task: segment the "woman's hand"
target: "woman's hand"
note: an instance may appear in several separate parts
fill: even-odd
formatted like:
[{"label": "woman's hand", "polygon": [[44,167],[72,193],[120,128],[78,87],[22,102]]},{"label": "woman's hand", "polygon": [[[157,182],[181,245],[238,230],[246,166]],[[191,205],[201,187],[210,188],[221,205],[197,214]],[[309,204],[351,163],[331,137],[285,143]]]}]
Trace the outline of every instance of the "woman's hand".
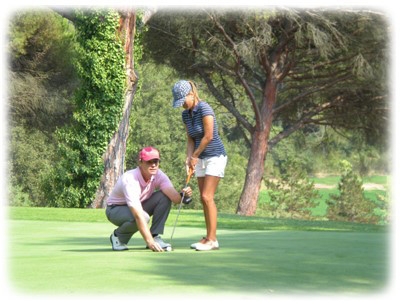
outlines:
[{"label": "woman's hand", "polygon": [[189,162],[189,168],[193,168],[191,169],[195,170],[195,167],[198,161],[198,158],[193,156],[194,155],[192,155]]},{"label": "woman's hand", "polygon": [[185,162],[186,172],[187,175],[189,175],[189,174],[194,172],[196,164],[197,164],[198,159],[193,157],[194,156],[187,158]]}]

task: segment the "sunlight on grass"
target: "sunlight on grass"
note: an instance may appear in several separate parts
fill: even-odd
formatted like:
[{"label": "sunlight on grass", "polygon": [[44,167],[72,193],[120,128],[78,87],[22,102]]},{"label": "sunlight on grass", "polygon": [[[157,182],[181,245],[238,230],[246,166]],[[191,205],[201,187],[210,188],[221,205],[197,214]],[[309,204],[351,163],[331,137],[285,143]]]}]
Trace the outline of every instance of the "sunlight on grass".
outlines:
[{"label": "sunlight on grass", "polygon": [[[351,233],[345,223],[317,222],[306,222],[309,231],[292,230],[295,224],[299,230],[306,227],[302,221],[277,220],[268,219],[268,225],[287,226],[288,230],[275,230],[271,228],[267,231],[245,229],[241,230],[219,229],[218,234],[221,250],[213,252],[195,252],[188,247],[204,233],[204,228],[178,226],[174,239],[174,251],[167,253],[155,253],[145,249],[143,239],[136,233],[128,245],[129,250],[124,252],[112,252],[108,238],[114,226],[107,222],[77,222],[30,220],[10,220],[9,251],[10,279],[18,292],[25,295],[41,293],[74,293],[115,294],[115,281],[124,280],[118,283],[118,293],[160,294],[164,297],[174,293],[194,295],[208,293],[242,293],[264,293],[270,291],[277,293],[309,293],[326,292],[339,294],[373,292],[383,287],[387,278],[387,232],[369,233],[371,228],[359,228]],[[239,218],[247,224],[266,220],[262,218]],[[188,212],[187,217],[199,219],[201,212]],[[229,215],[220,217],[228,224],[235,219]],[[77,216],[84,217],[88,210],[75,210]],[[169,237],[173,228],[167,225],[164,237]],[[40,210],[34,210],[37,217]],[[62,213],[65,209],[56,209]]]}]

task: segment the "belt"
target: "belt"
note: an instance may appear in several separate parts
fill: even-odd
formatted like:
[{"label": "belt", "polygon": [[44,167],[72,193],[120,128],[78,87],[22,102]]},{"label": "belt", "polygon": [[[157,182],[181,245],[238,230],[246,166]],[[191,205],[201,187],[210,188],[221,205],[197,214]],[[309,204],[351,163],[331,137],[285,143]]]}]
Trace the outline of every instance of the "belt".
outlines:
[{"label": "belt", "polygon": [[108,205],[107,203],[107,207],[113,208],[117,206],[127,206],[127,204],[116,204]]}]

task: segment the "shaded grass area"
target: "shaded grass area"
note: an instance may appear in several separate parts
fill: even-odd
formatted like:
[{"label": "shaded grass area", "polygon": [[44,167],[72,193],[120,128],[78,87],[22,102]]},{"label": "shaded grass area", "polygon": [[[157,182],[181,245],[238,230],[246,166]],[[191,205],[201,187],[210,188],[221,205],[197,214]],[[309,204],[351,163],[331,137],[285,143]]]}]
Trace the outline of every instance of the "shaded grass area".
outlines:
[{"label": "shaded grass area", "polygon": [[[387,226],[380,225],[360,224],[347,222],[327,221],[312,221],[288,219],[282,219],[262,217],[251,217],[220,213],[218,216],[218,229],[236,229],[259,230],[290,230],[313,231],[355,231],[376,232],[387,231]],[[108,223],[104,209],[79,209],[51,208],[9,207],[9,217],[14,220],[60,221],[67,222],[104,222]],[[179,219],[179,226],[190,227],[205,227],[204,216],[202,210],[182,210]],[[173,226],[178,210],[172,209],[166,224],[168,226]]]},{"label": "shaded grass area", "polygon": [[[376,292],[383,289],[387,283],[388,257],[387,247],[388,243],[387,234],[378,232],[304,231],[265,231],[221,229],[218,233],[221,250],[213,252],[197,252],[189,249],[189,245],[200,238],[204,234],[204,230],[196,227],[184,227],[180,222],[175,233],[174,244],[175,251],[168,253],[154,253],[145,249],[143,239],[136,233],[129,244],[130,250],[123,252],[112,252],[108,238],[114,226],[109,223],[99,222],[78,222],[31,220],[19,220],[10,220],[9,235],[10,248],[9,257],[10,281],[17,291],[24,294],[43,293],[72,294],[90,293],[97,294],[134,293],[137,298],[139,294],[158,294],[163,296],[174,295],[224,294],[231,293],[248,295],[253,294],[267,295],[278,294],[317,293],[355,294]],[[169,225],[164,236],[168,239],[173,229]],[[183,212],[183,216],[196,217]]]}]

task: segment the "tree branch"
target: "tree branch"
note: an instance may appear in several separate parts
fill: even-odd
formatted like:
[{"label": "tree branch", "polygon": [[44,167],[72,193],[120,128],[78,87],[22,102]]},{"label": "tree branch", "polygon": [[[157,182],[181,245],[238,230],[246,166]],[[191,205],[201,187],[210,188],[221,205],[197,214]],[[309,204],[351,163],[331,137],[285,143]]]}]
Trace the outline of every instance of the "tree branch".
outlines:
[{"label": "tree branch", "polygon": [[207,84],[208,88],[212,94],[216,97],[221,104],[228,109],[241,125],[252,134],[254,130],[254,128],[240,112],[221,95],[213,83],[211,79],[203,70],[199,69],[197,69],[197,71]]},{"label": "tree branch", "polygon": [[255,114],[256,124],[261,125],[262,121],[260,110],[257,104],[255,97],[250,88],[250,87],[247,82],[241,74],[239,69],[240,69],[242,59],[237,51],[236,46],[234,42],[226,32],[224,28],[212,14],[208,13],[209,17],[213,21],[217,28],[222,34],[230,45],[235,57],[236,57],[237,64],[235,72],[240,82],[244,88],[251,101],[253,108]]},{"label": "tree branch", "polygon": [[345,76],[337,79],[335,81],[331,81],[313,89],[310,89],[298,95],[290,100],[279,106],[273,110],[273,114],[277,115],[279,113],[283,110],[295,103],[301,99],[314,93],[322,91],[338,83],[339,82],[344,81],[348,79],[353,75],[349,74]]},{"label": "tree branch", "polygon": [[318,106],[314,107],[314,109],[302,115],[302,116],[298,121],[294,123],[289,127],[281,132],[269,141],[268,144],[269,149],[271,149],[278,143],[283,139],[286,138],[296,131],[301,128],[306,124],[311,122],[313,117],[317,115],[323,111],[331,108],[337,104],[338,103],[342,101],[342,96],[337,96],[336,99],[331,102],[328,102]]}]

